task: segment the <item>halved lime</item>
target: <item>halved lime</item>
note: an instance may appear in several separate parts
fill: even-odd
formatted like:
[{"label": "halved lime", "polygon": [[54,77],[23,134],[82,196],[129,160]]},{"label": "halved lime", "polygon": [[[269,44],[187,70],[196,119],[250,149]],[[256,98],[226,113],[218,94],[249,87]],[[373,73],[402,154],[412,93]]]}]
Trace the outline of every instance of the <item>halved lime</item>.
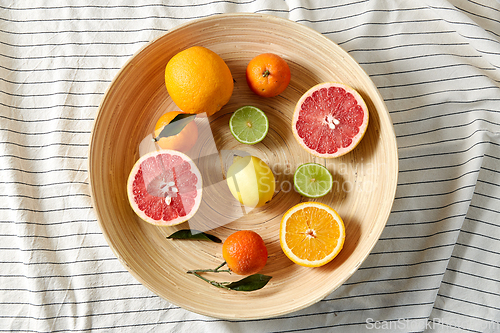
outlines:
[{"label": "halved lime", "polygon": [[235,139],[244,144],[255,144],[263,140],[266,135],[268,134],[269,124],[267,117],[263,111],[256,107],[252,106],[243,106],[235,111],[231,117],[229,123],[230,130]]},{"label": "halved lime", "polygon": [[333,181],[332,176],[328,169],[322,165],[315,163],[307,163],[299,166],[295,172],[294,177],[294,185],[296,190],[301,194],[307,197],[316,198],[326,195],[332,188]]}]

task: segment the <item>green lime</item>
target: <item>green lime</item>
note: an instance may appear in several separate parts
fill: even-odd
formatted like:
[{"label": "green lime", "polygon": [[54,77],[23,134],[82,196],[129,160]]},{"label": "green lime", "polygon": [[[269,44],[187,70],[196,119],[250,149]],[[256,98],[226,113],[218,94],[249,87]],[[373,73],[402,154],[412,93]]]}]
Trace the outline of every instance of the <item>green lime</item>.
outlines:
[{"label": "green lime", "polygon": [[255,144],[263,140],[266,135],[268,134],[269,124],[267,117],[263,111],[253,106],[243,106],[235,111],[231,117],[229,123],[230,130],[235,139],[244,144]]},{"label": "green lime", "polygon": [[294,177],[294,185],[296,190],[301,194],[307,197],[316,198],[326,195],[332,188],[332,184],[333,182],[331,174],[327,168],[317,163],[307,163],[299,166],[295,172]]}]

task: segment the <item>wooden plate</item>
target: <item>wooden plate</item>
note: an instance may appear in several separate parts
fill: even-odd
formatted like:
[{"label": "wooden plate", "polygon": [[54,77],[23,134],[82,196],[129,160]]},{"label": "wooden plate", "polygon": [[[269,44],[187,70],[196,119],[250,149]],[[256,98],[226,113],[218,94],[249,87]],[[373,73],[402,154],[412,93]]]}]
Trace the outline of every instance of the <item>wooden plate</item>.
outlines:
[{"label": "wooden plate", "polygon": [[[135,278],[159,296],[190,311],[213,317],[228,319],[254,319],[283,315],[306,307],[324,298],[346,281],[362,263],[377,241],[386,223],[394,200],[398,171],[397,145],[393,128],[386,106],[372,81],[356,62],[336,44],[311,29],[288,20],[262,14],[222,14],[201,19],[179,26],[146,45],[124,65],[111,84],[102,101],[95,122],[90,145],[89,168],[92,199],[100,228],[114,253]],[[263,289],[251,292],[234,292],[216,288],[185,272],[190,269],[214,268],[222,262],[221,244],[198,241],[169,240],[165,237],[188,224],[175,227],[156,227],[140,220],[129,206],[126,190],[126,183],[130,170],[137,159],[139,142],[152,131],[158,117],[166,111],[176,109],[164,86],[164,69],[169,59],[179,51],[194,45],[204,46],[219,54],[227,63],[236,82],[232,98],[224,108],[209,119],[217,150],[241,150],[260,157],[272,167],[275,174],[277,191],[271,202],[230,223],[209,231],[223,240],[235,230],[252,229],[262,236],[268,248],[270,260],[261,273],[274,277]],[[279,243],[279,224],[284,211],[306,199],[293,190],[293,173],[300,164],[313,161],[326,165],[335,178],[332,192],[318,200],[331,206],[343,217],[346,227],[346,239],[344,248],[336,259],[321,268],[305,268],[292,263],[281,250]],[[296,143],[291,131],[291,119],[295,103],[309,87],[324,81],[340,81],[358,90],[369,106],[370,120],[366,134],[354,151],[337,159],[327,160],[316,158],[306,152]],[[280,96],[266,99],[254,95],[247,86],[244,73],[248,62],[255,56],[266,51],[281,55],[289,64],[292,75],[290,86]],[[261,143],[251,146],[240,145],[230,134],[228,124],[230,114],[242,105],[254,105],[266,112],[270,122],[269,134]],[[203,193],[203,202],[230,202],[231,198],[223,191],[219,195]],[[242,278],[235,275],[219,274],[209,277],[223,282]],[[210,171],[202,169],[203,177],[211,177]]]}]

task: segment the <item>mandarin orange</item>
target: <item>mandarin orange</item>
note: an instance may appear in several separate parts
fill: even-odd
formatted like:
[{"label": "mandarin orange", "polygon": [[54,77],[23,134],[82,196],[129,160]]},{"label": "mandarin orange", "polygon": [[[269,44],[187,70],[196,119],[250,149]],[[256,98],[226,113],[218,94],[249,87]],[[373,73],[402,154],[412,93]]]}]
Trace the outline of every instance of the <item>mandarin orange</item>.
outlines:
[{"label": "mandarin orange", "polygon": [[288,65],[284,59],[277,55],[272,53],[265,53],[257,56],[252,59],[247,66],[246,73],[246,80],[251,90],[258,95],[264,97],[273,97],[278,95],[284,91],[290,82],[291,76],[290,70]]},{"label": "mandarin orange", "polygon": [[[195,121],[191,121],[183,128],[181,132],[176,135],[165,137],[160,138],[157,142],[161,149],[165,149],[178,150],[176,151],[186,152],[192,148],[196,142],[198,137],[198,128]],[[155,138],[160,134],[164,127],[170,123],[176,116],[183,113],[179,111],[172,111],[164,114],[159,118],[155,126],[155,130],[154,134]]]},{"label": "mandarin orange", "polygon": [[266,246],[260,235],[253,231],[249,230],[241,230],[232,234],[224,241],[222,250],[223,252],[223,256],[230,270],[239,275],[248,275],[256,273],[264,267],[267,261],[268,253]]}]

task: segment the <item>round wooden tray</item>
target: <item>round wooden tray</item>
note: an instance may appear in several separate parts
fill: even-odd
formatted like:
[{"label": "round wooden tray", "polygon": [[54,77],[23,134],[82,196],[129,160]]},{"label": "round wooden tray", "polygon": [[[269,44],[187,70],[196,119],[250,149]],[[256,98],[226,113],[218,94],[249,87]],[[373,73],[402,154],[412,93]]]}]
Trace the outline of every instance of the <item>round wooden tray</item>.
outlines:
[{"label": "round wooden tray", "polygon": [[[113,80],[101,103],[95,122],[90,145],[89,168],[92,199],[100,228],[114,253],[135,278],[158,295],[173,303],[191,311],[213,317],[228,319],[254,319],[278,316],[304,308],[324,298],[346,281],[358,268],[376,243],[386,223],[394,200],[398,171],[397,145],[393,128],[386,106],[372,81],[356,62],[336,44],[309,28],[288,20],[261,14],[221,14],[189,22],[174,29],[146,45],[128,61]],[[153,131],[154,125],[160,115],[175,108],[164,86],[164,69],[169,59],[179,51],[194,45],[204,46],[219,54],[227,63],[235,80],[235,88],[231,100],[221,111],[208,118],[216,147],[221,151],[239,150],[258,156],[271,166],[275,175],[277,192],[270,203],[210,232],[223,240],[235,230],[250,229],[259,233],[266,243],[269,253],[268,263],[261,273],[273,277],[263,289],[251,292],[228,291],[214,287],[186,272],[191,269],[214,268],[222,262],[221,244],[200,241],[170,240],[165,237],[179,229],[190,227],[187,223],[174,227],[156,227],[140,220],[129,206],[126,190],[126,183],[130,170],[137,159],[139,142]],[[284,212],[297,203],[307,200],[292,189],[294,169],[305,162],[317,162],[327,166],[335,178],[332,192],[318,200],[331,206],[342,216],[346,226],[346,238],[344,249],[331,263],[319,268],[305,268],[292,263],[281,250],[279,243],[279,223]],[[303,93],[315,84],[326,81],[340,81],[358,90],[368,105],[370,116],[368,129],[361,143],[350,153],[340,158],[327,160],[316,158],[306,152],[296,143],[291,130],[291,119],[295,104]],[[290,66],[292,77],[289,87],[280,96],[266,99],[254,95],[247,86],[245,79],[246,64],[255,56],[265,52],[273,52],[283,57]],[[262,109],[268,116],[271,127],[267,136],[260,144],[249,146],[240,144],[229,134],[228,123],[231,113],[242,105],[253,105]],[[204,189],[203,202],[207,205],[223,202],[232,203],[229,191],[213,193]],[[234,274],[215,274],[207,277],[222,281],[230,281],[243,278]],[[215,176],[210,168],[201,166],[203,177]],[[217,215],[216,211],[206,216],[207,221]]]}]

